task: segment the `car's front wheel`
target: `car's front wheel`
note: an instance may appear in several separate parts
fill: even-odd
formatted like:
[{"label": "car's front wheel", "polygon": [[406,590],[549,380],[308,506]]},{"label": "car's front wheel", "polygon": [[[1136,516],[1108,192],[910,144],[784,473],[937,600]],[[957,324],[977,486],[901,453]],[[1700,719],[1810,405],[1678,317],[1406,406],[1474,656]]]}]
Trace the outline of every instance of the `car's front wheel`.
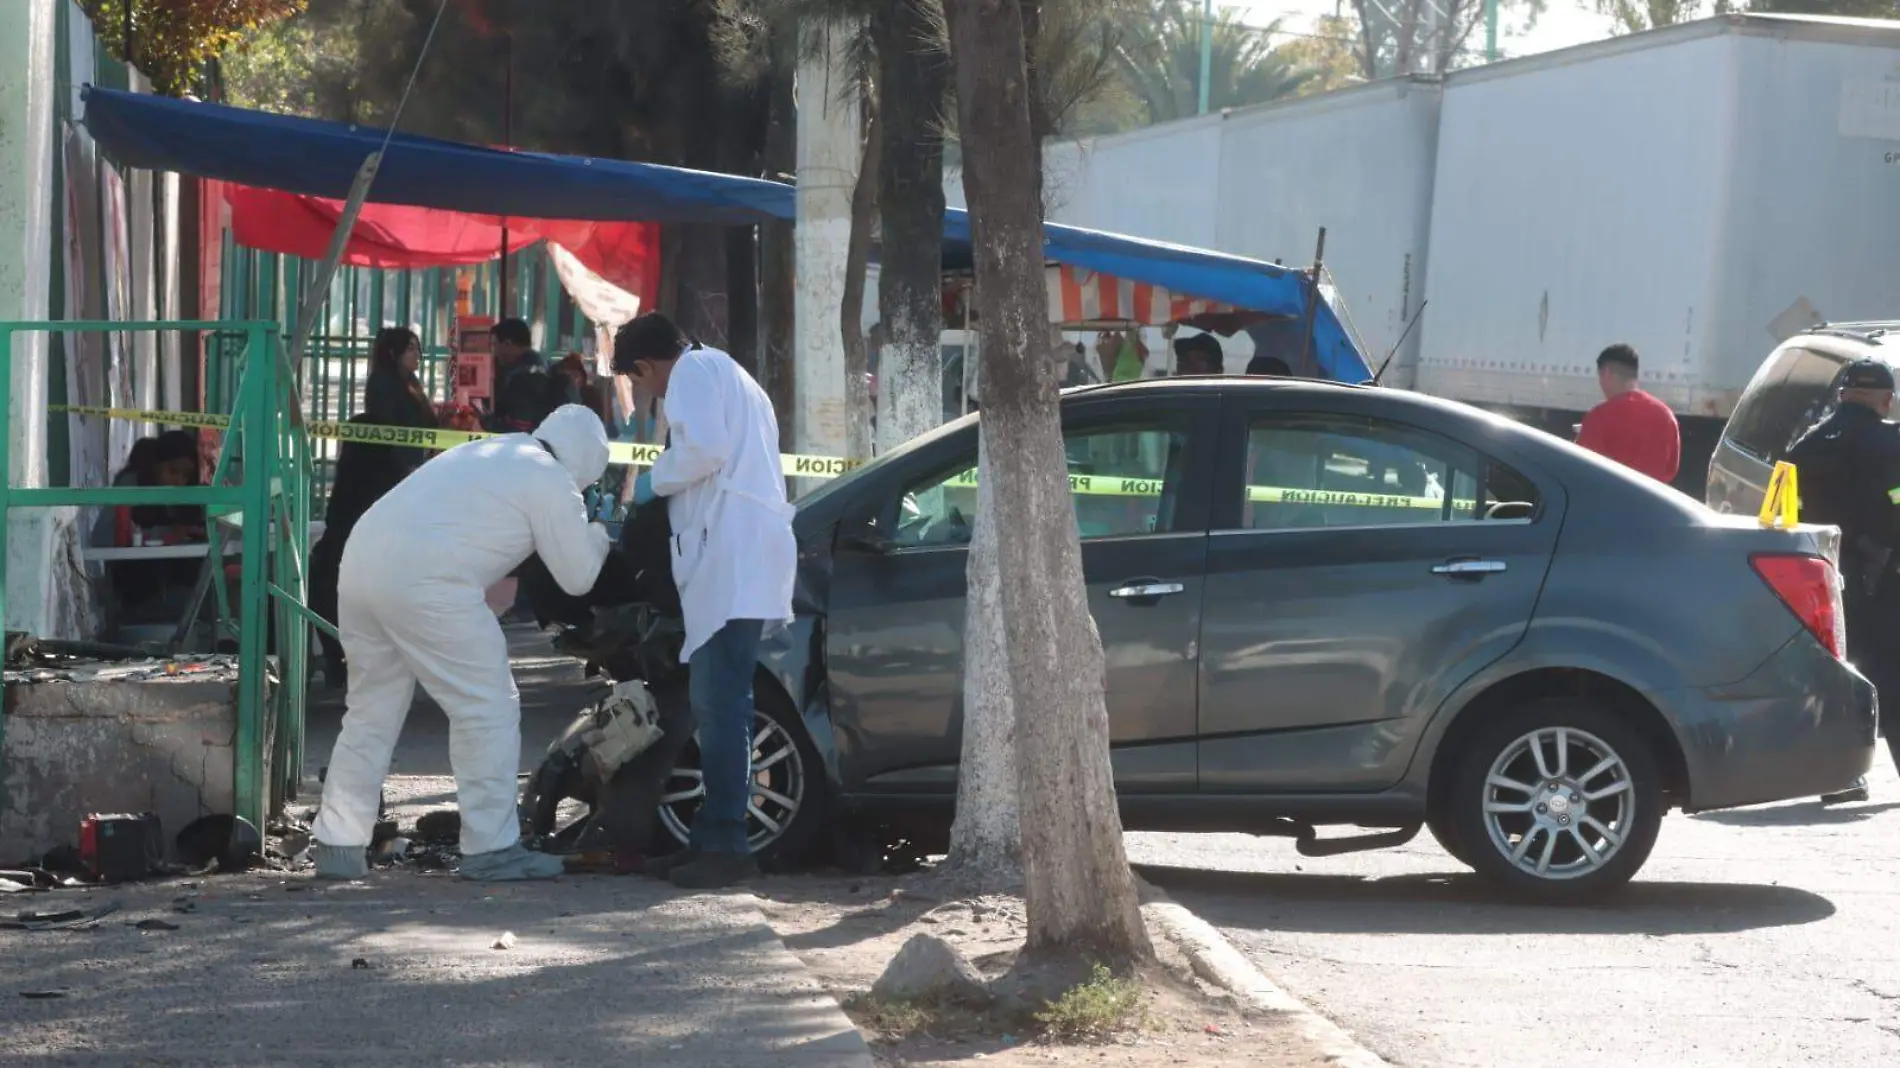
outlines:
[{"label": "car's front wheel", "polygon": [[[762,867],[782,869],[798,865],[810,851],[824,817],[826,782],[822,763],[801,722],[777,702],[760,699],[753,721],[752,788],[748,802],[747,831],[752,850]],[[660,807],[660,839],[663,847],[676,848],[688,843],[693,816],[705,797],[697,740],[687,743],[667,780]]]},{"label": "car's front wheel", "polygon": [[1648,741],[1614,713],[1584,700],[1559,698],[1540,701],[1483,725],[1467,739],[1444,797],[1443,818],[1460,860],[1514,895],[1545,902],[1568,903],[1593,900],[1627,883],[1645,862],[1656,840],[1663,811],[1660,769]]}]

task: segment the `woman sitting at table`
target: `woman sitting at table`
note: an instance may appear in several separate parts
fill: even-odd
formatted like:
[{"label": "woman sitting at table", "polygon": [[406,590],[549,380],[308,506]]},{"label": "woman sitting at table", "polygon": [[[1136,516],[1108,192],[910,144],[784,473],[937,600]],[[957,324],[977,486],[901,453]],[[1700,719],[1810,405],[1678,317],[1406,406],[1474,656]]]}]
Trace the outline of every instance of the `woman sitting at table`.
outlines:
[{"label": "woman sitting at table", "polygon": [[[201,506],[155,505],[116,506],[102,515],[100,528],[95,528],[95,542],[121,548],[195,543],[205,541],[205,516]],[[126,464],[113,479],[113,486],[178,487],[199,485],[197,432],[180,429],[135,442]],[[122,609],[137,611],[161,601],[169,590],[190,591],[202,562],[190,559],[114,561],[106,568]]]}]

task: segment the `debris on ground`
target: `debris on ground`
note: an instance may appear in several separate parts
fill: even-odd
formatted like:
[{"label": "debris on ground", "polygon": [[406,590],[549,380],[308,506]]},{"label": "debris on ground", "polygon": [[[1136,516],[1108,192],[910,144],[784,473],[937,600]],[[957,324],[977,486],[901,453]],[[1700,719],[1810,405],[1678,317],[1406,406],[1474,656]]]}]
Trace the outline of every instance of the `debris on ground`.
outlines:
[{"label": "debris on ground", "polygon": [[504,932],[501,936],[492,943],[491,948],[497,950],[510,950],[517,944],[517,936],[512,932]]},{"label": "debris on ground", "polygon": [[369,962],[366,958],[359,957],[352,959],[350,967],[354,970],[368,970],[371,966]]},{"label": "debris on ground", "polygon": [[459,810],[452,809],[430,811],[418,818],[414,838],[420,841],[430,843],[453,843],[459,840],[461,825]]},{"label": "debris on ground", "polygon": [[35,931],[89,930],[95,928],[100,920],[119,911],[121,907],[117,901],[109,901],[89,911],[77,908],[43,911],[28,910],[18,913],[14,920],[0,920],[0,929]]},{"label": "debris on ground", "polygon": [[152,918],[138,921],[130,925],[139,930],[148,931],[176,931],[181,929],[180,925],[161,919]]},{"label": "debris on ground", "polygon": [[178,833],[173,842],[177,859],[192,870],[213,869],[223,873],[236,873],[250,870],[264,855],[264,842],[255,825],[245,818],[230,814],[215,814],[202,817],[189,824]]}]

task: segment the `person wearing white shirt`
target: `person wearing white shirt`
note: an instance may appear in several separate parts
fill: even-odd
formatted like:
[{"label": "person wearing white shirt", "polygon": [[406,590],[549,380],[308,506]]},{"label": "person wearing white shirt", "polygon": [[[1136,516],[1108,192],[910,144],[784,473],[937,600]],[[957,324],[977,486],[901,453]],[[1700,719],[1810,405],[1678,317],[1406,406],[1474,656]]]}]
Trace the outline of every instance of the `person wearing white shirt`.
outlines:
[{"label": "person wearing white shirt", "polygon": [[681,658],[689,665],[690,704],[696,721],[705,796],[695,816],[688,850],[649,864],[647,870],[687,889],[709,889],[731,885],[757,874],[746,828],[751,788],[753,680],[763,635],[790,622],[797,551],[778,452],[779,429],[770,400],[760,386],[727,353],[689,341],[667,317],[651,312],[627,323],[615,336],[614,367],[646,395],[661,396],[668,429],[667,448],[635,482],[635,504],[665,496],[672,530],[673,575],[681,597],[686,632]]}]

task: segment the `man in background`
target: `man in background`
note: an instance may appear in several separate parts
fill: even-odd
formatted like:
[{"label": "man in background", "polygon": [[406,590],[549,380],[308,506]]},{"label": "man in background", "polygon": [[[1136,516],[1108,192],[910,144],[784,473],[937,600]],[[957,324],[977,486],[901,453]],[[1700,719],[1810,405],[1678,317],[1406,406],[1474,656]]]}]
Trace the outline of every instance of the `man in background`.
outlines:
[{"label": "man in background", "polygon": [[497,433],[529,432],[553,410],[567,400],[565,382],[553,379],[548,363],[533,349],[530,326],[521,318],[505,318],[496,323],[490,330],[495,366],[493,416],[490,429]]},{"label": "man in background", "polygon": [[1630,345],[1618,343],[1603,349],[1596,361],[1600,387],[1606,399],[1587,414],[1580,427],[1577,444],[1664,483],[1671,483],[1679,471],[1681,439],[1676,417],[1666,404],[1639,388],[1639,356]]},{"label": "man in background", "polygon": [[1210,333],[1203,333],[1175,339],[1173,345],[1176,357],[1176,376],[1201,376],[1220,375],[1224,373],[1224,351],[1218,340]]}]

